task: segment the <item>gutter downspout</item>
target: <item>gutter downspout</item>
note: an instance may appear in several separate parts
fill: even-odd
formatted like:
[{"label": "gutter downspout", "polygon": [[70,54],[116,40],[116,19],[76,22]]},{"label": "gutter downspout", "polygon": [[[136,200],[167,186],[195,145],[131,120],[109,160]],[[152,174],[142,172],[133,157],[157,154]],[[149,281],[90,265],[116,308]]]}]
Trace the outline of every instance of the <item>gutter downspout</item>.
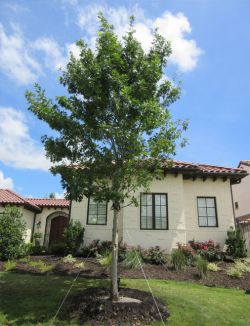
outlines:
[{"label": "gutter downspout", "polygon": [[33,238],[35,227],[36,220],[37,212],[34,212],[34,216],[32,230],[30,242],[33,242]]},{"label": "gutter downspout", "polygon": [[235,212],[234,201],[233,196],[232,185],[230,181],[230,185],[231,197],[233,212],[234,220],[234,228],[236,228],[236,219]]}]

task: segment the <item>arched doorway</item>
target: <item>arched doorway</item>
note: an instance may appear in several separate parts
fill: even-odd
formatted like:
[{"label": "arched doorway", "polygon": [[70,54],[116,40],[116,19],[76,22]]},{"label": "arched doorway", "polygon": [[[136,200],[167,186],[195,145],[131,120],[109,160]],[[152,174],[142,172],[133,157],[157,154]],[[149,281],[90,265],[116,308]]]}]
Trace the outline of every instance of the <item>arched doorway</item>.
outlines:
[{"label": "arched doorway", "polygon": [[44,245],[45,247],[49,247],[50,244],[63,241],[63,234],[65,229],[68,225],[69,221],[69,215],[64,212],[54,212],[47,217],[45,230]]},{"label": "arched doorway", "polygon": [[65,229],[68,225],[68,218],[64,216],[57,216],[51,220],[50,234],[49,239],[49,245],[51,245],[53,243],[63,242],[63,234]]}]

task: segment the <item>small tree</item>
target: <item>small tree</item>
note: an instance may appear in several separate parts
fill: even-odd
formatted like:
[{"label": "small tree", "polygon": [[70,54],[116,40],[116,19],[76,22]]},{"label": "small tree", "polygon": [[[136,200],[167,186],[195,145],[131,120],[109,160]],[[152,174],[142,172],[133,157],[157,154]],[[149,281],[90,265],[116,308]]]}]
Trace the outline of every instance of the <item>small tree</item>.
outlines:
[{"label": "small tree", "polygon": [[0,259],[4,259],[3,260],[16,258],[22,254],[24,245],[25,227],[25,223],[22,219],[22,214],[18,208],[16,207],[7,206],[4,211],[4,212],[0,214]]},{"label": "small tree", "polygon": [[247,256],[246,241],[243,236],[242,231],[240,227],[239,227],[234,230],[232,227],[227,233],[227,238],[225,242],[225,243],[227,246],[227,248],[226,253],[234,258],[243,258]]},{"label": "small tree", "polygon": [[137,198],[134,192],[140,187],[147,187],[152,179],[156,176],[162,176],[161,163],[162,158],[171,165],[170,157],[175,154],[176,142],[180,137],[183,129],[187,127],[186,122],[172,120],[168,107],[179,97],[180,89],[164,77],[164,70],[171,52],[170,44],[155,31],[151,49],[146,53],[134,36],[133,19],[131,17],[130,28],[121,42],[115,33],[112,25],[100,14],[100,28],[96,42],[96,52],[89,48],[82,39],[76,43],[80,50],[80,56],[77,60],[72,54],[67,67],[60,79],[60,83],[67,88],[69,95],[56,97],[56,103],[48,99],[40,86],[35,85],[35,92],[27,92],[26,97],[29,104],[29,109],[40,119],[47,122],[58,135],[54,137],[44,136],[43,140],[47,155],[54,164],[50,171],[61,174],[63,186],[66,190],[69,198],[76,200],[82,200],[83,196],[93,196],[96,201],[111,201],[113,210],[112,257],[112,300],[118,300],[118,277],[117,272],[118,250],[118,220],[123,204],[137,204]]}]

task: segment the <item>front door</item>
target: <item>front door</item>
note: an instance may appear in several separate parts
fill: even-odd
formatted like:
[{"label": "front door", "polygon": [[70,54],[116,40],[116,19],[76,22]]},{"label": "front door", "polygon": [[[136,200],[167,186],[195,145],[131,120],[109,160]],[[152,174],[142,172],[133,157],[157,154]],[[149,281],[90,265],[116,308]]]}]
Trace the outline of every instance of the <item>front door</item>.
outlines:
[{"label": "front door", "polygon": [[49,244],[61,242],[64,240],[63,235],[65,229],[68,225],[68,218],[64,216],[60,216],[53,218],[51,221],[50,236],[49,240]]}]

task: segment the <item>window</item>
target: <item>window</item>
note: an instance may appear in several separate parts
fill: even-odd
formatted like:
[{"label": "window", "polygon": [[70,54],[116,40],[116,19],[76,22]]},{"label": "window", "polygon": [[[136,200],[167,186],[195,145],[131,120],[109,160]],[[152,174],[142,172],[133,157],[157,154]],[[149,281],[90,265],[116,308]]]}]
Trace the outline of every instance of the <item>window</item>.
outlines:
[{"label": "window", "polygon": [[153,194],[141,194],[141,216],[140,225],[141,229],[147,229],[164,230],[168,229],[167,208],[167,194],[155,194],[151,193]]},{"label": "window", "polygon": [[88,200],[88,209],[87,220],[87,224],[94,225],[103,225],[107,224],[107,203],[105,202],[97,202],[92,198],[90,197]]},{"label": "window", "polygon": [[199,226],[202,227],[216,227],[218,226],[217,219],[216,205],[216,201],[215,197],[198,197],[197,200],[198,208],[198,212]]}]

